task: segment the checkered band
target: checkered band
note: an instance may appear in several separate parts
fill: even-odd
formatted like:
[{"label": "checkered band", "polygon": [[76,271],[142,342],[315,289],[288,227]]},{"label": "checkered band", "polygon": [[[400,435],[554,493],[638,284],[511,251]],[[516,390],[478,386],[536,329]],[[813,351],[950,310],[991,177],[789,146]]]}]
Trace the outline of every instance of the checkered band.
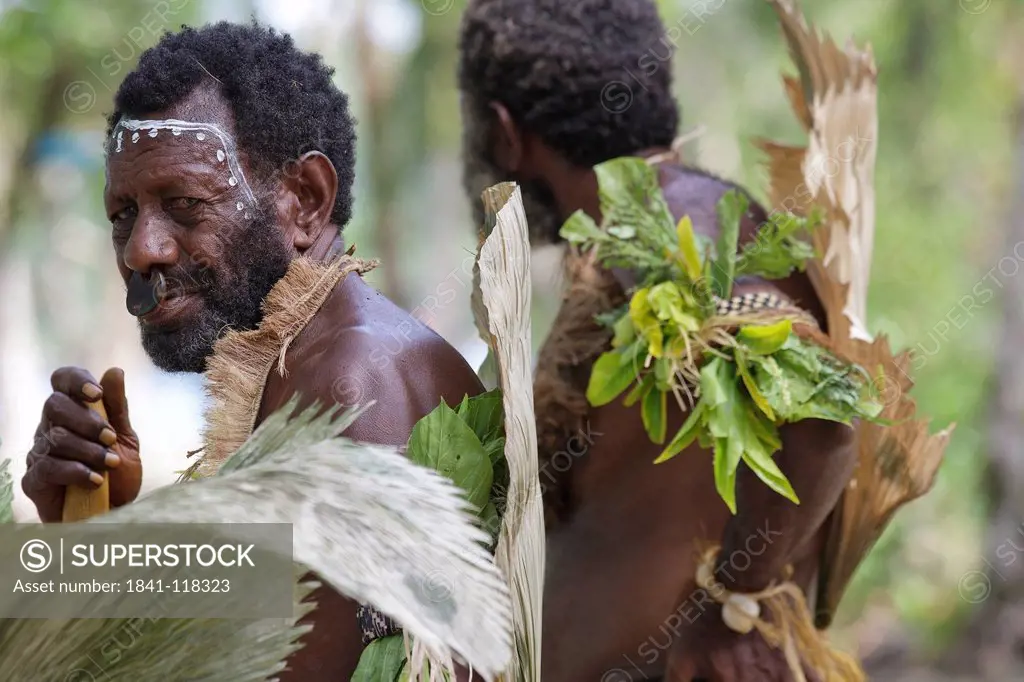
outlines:
[{"label": "checkered band", "polygon": [[762,310],[789,307],[793,304],[785,298],[767,292],[753,292],[725,300],[721,299],[716,299],[716,314],[720,316],[733,316],[756,312]]},{"label": "checkered band", "polygon": [[360,604],[357,610],[357,619],[362,635],[363,644],[367,645],[378,639],[401,633],[401,628],[391,619],[370,606]]}]

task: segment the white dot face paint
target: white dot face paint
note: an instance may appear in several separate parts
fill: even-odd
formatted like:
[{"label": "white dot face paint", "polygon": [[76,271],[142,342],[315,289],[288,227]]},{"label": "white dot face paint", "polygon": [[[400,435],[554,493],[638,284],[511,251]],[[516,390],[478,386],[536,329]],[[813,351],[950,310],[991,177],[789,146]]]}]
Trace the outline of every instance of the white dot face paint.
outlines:
[{"label": "white dot face paint", "polygon": [[[140,137],[139,131],[145,130],[150,137],[156,137],[159,130],[170,130],[173,136],[180,136],[183,131],[195,131],[197,140],[204,141],[208,135],[220,142],[221,148],[217,150],[217,162],[226,162],[228,167],[228,182],[231,187],[238,186],[243,192],[247,205],[254,208],[256,204],[254,195],[246,180],[238,160],[237,147],[232,137],[213,124],[172,119],[166,120],[147,120],[121,119],[115,128],[117,132],[118,151],[120,151],[120,137],[124,130],[132,131],[132,142],[137,143]],[[240,201],[239,206],[245,207]]]},{"label": "white dot face paint", "polygon": [[122,145],[123,141],[123,131],[118,131],[116,138],[116,152],[121,152],[123,147]]}]

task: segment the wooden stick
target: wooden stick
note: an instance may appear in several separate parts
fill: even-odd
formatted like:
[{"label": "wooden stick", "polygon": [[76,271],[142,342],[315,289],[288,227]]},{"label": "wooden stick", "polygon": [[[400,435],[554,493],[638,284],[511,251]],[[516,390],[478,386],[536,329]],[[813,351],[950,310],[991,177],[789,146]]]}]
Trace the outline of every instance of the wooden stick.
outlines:
[{"label": "wooden stick", "polygon": [[[76,486],[67,486],[66,491],[63,512],[63,523],[81,521],[109,511],[109,477],[107,472],[103,472],[103,482],[95,491]],[[108,420],[102,400],[87,404],[88,407],[97,413],[104,421]]]}]

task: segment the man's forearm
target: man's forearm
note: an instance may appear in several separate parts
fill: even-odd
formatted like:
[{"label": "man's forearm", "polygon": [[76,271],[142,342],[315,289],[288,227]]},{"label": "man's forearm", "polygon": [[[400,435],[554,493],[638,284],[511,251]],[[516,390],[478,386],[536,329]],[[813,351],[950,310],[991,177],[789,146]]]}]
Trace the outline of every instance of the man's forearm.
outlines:
[{"label": "man's forearm", "polygon": [[723,534],[721,551],[716,562],[716,576],[729,591],[752,592],[761,590],[774,580],[781,579],[785,566],[795,560],[795,554],[811,539],[834,508],[843,490],[851,478],[856,462],[856,453],[853,429],[840,424],[818,420],[807,420],[780,428],[782,448],[775,456],[775,461],[788,479],[800,501],[798,505],[783,497],[760,480],[749,467],[742,464],[738,473],[736,495],[738,513],[730,519]]}]

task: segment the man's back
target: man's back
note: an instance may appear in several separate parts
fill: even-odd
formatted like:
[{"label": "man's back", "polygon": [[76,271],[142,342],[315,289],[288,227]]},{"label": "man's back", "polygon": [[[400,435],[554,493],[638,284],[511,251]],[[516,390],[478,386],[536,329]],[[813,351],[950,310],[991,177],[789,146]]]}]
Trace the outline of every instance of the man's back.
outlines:
[{"label": "man's back", "polygon": [[[597,435],[584,456],[575,459],[562,484],[570,486],[570,504],[561,523],[550,531],[545,605],[544,678],[570,681],[596,679],[610,669],[634,670],[633,665],[650,674],[662,673],[669,648],[712,604],[686,598],[697,589],[694,577],[702,548],[721,538],[731,514],[716,491],[711,453],[695,445],[665,463],[653,464],[665,446],[652,443],[644,427],[639,406],[626,407],[618,400],[590,409],[587,415],[588,430]],[[717,203],[733,185],[699,171],[675,165],[659,166],[659,181],[674,219],[690,216],[696,233],[718,239]],[[779,290],[809,310],[820,310],[808,278],[799,273],[778,284]],[[741,243],[752,241],[768,215],[754,201],[741,224]],[[667,433],[676,433],[688,416],[670,399]],[[769,525],[753,545],[752,552],[770,541],[777,529]],[[815,554],[808,552],[811,560],[797,570],[806,579],[813,576]]]}]

